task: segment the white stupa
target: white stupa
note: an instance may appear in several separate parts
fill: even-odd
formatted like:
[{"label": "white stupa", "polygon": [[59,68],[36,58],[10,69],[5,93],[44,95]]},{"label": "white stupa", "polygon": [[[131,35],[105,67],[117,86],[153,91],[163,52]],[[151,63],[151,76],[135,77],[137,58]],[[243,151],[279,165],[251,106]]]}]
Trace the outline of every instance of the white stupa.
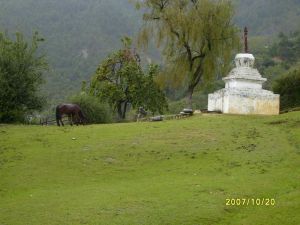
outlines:
[{"label": "white stupa", "polygon": [[[230,72],[228,76],[223,79],[225,83],[225,88],[208,95],[208,111],[221,111],[222,113],[235,114],[251,114],[274,115],[279,114],[280,96],[262,88],[263,83],[268,80],[261,76],[257,69],[254,68],[255,59],[252,54],[244,53],[236,54],[235,61],[236,67]],[[245,52],[247,52],[247,31],[245,28]]]}]

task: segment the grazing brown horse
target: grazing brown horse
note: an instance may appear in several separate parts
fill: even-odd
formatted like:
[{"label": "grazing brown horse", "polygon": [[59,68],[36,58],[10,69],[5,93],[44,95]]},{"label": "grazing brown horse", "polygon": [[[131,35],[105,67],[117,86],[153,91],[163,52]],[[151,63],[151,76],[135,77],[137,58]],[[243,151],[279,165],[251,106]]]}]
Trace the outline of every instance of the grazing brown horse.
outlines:
[{"label": "grazing brown horse", "polygon": [[76,125],[80,124],[84,124],[86,121],[86,119],[82,112],[81,108],[76,104],[61,104],[56,107],[56,121],[58,126],[60,126],[60,122],[63,127],[64,125],[64,124],[62,120],[63,115],[67,115],[70,121],[71,125],[73,125],[74,120]]}]

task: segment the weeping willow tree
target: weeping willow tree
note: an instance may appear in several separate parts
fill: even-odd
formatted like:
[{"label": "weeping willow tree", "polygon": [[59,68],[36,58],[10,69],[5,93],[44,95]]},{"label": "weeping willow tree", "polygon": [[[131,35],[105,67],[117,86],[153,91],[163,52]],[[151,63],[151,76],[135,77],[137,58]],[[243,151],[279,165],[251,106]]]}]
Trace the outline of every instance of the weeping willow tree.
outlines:
[{"label": "weeping willow tree", "polygon": [[226,71],[228,67],[232,50],[239,45],[238,30],[233,24],[234,9],[229,0],[145,0],[136,2],[138,8],[144,11],[143,17],[144,23],[139,35],[139,41],[142,46],[146,47],[154,36],[158,47],[162,48],[167,70],[168,78],[178,83],[186,82],[186,93],[188,106],[192,108],[192,98],[195,88],[202,83],[214,78],[217,70]]}]

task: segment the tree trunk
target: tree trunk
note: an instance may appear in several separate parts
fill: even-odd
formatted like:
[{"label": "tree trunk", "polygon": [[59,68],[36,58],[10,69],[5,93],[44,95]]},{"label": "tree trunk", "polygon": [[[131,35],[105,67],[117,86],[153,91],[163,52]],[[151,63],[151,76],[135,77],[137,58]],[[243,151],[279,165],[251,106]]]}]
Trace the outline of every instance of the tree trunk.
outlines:
[{"label": "tree trunk", "polygon": [[194,87],[193,86],[189,86],[187,92],[187,97],[186,102],[187,108],[192,109],[193,109],[192,102],[192,98],[194,90]]},{"label": "tree trunk", "polygon": [[129,102],[125,101],[124,103],[124,107],[122,117],[122,119],[125,119],[126,118],[127,104]]},{"label": "tree trunk", "polygon": [[200,82],[202,77],[203,61],[201,61],[193,75],[193,79],[190,83],[188,87],[187,94],[187,106],[189,109],[193,109],[192,103],[192,99],[194,91],[194,90],[196,87]]},{"label": "tree trunk", "polygon": [[117,111],[119,119],[122,119],[123,114],[122,109],[122,102],[119,102],[117,107]]},{"label": "tree trunk", "polygon": [[117,108],[117,110],[118,116],[120,120],[124,120],[126,118],[127,106],[128,101],[122,101],[124,102],[119,102]]}]

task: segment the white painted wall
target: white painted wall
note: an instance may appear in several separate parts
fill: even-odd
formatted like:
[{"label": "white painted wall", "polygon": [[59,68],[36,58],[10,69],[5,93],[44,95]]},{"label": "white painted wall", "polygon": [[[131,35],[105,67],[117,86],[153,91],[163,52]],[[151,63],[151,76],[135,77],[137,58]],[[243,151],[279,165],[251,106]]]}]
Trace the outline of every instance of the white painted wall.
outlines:
[{"label": "white painted wall", "polygon": [[275,115],[279,115],[279,95],[276,95],[269,91],[263,90],[258,91],[249,89],[248,90],[230,89],[225,88],[214,93],[209,95],[208,102],[208,111],[220,111],[224,113],[233,114],[252,114]]},{"label": "white painted wall", "polygon": [[234,79],[230,80],[227,80],[225,86],[227,88],[236,88],[243,89],[247,88],[256,89],[262,89],[262,83],[258,83],[254,81],[250,80]]}]

